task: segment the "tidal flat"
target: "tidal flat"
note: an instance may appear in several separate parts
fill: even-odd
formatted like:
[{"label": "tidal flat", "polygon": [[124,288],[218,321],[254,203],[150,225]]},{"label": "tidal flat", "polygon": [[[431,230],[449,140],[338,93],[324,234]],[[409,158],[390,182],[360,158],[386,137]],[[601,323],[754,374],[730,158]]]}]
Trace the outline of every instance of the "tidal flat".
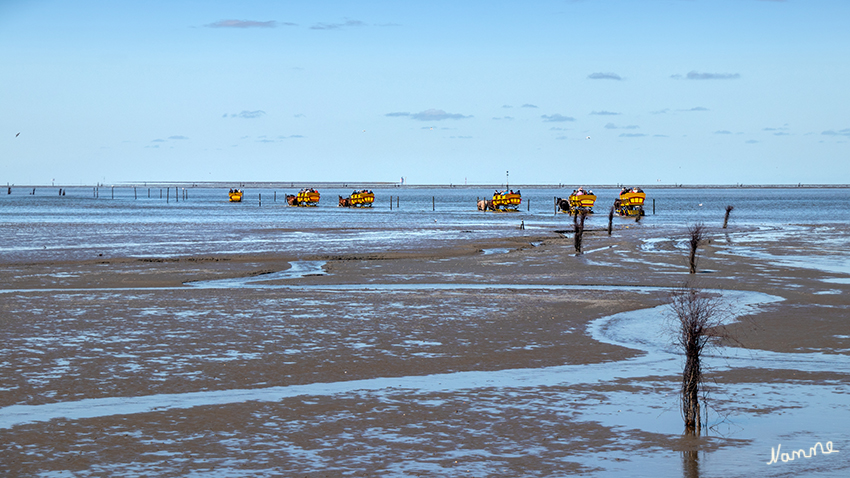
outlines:
[{"label": "tidal flat", "polygon": [[[7,258],[0,265],[4,280],[0,289],[0,472],[10,476],[698,476],[841,476],[850,468],[844,456],[850,436],[843,424],[850,422],[847,226],[841,223],[746,225],[709,229],[708,241],[699,250],[698,273],[688,274],[683,228],[654,226],[651,215],[640,222],[619,221],[609,237],[598,215],[585,235],[585,253],[576,256],[571,236],[543,226],[501,237],[464,235],[470,224],[440,226],[451,230],[440,243],[358,253],[306,247],[302,250],[130,256],[75,253],[69,258]],[[685,436],[678,399],[683,358],[673,346],[669,293],[687,281],[720,299],[734,342],[707,350],[706,428],[700,437]],[[835,453],[770,463],[773,450],[809,449],[817,443],[832,442]]]}]

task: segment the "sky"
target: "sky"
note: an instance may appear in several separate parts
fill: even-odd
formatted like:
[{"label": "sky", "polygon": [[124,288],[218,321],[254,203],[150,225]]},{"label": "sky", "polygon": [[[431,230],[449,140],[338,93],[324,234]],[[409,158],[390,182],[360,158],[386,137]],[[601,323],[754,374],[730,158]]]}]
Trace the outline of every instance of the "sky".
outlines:
[{"label": "sky", "polygon": [[81,185],[149,181],[404,181],[408,184],[501,184],[509,176],[510,184],[850,184],[850,2],[843,0],[707,0],[351,1],[98,1],[0,0],[0,183]]}]

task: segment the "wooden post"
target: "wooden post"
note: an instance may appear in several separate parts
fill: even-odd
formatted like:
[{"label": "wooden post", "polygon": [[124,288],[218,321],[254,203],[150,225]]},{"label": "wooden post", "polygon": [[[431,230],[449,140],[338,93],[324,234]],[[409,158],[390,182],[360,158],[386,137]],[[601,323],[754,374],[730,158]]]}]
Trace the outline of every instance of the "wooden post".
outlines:
[{"label": "wooden post", "polygon": [[396,209],[400,208],[399,207],[399,198],[400,197],[396,196]]},{"label": "wooden post", "polygon": [[137,199],[137,191],[135,186],[134,189],[134,199]]},{"label": "wooden post", "polygon": [[527,209],[530,213],[530,198],[527,202]]},{"label": "wooden post", "polygon": [[176,202],[179,202],[178,193],[179,192],[178,187],[175,187],[175,198]]},{"label": "wooden post", "polygon": [[432,211],[435,211],[435,198],[436,197],[432,196]]},{"label": "wooden post", "polygon": [[276,191],[274,191],[273,202],[276,202]]},{"label": "wooden post", "polygon": [[653,198],[653,215],[655,215],[655,198]]},{"label": "wooden post", "polygon": [[112,186],[111,189],[111,199],[114,199],[114,186]]},{"label": "wooden post", "polygon": [[393,197],[391,194],[390,199],[390,210],[394,209],[393,208]]},{"label": "wooden post", "polygon": [[150,198],[150,189],[149,187],[147,191],[148,193],[148,198]]},{"label": "wooden post", "polygon": [[258,196],[258,206],[261,206],[261,193],[259,193]]}]

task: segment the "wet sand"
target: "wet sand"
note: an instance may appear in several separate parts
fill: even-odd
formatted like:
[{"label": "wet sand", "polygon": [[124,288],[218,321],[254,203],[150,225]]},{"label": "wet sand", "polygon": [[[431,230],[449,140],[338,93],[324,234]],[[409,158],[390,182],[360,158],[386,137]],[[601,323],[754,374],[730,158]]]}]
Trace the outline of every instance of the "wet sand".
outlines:
[{"label": "wet sand", "polygon": [[[585,233],[585,253],[576,257],[571,237],[552,232],[512,239],[450,243],[440,249],[326,256],[322,254],[161,258],[94,257],[86,261],[1,264],[0,323],[3,362],[0,368],[0,412],[13,424],[0,430],[0,472],[10,476],[563,476],[578,474],[590,476],[731,476],[846,472],[850,466],[841,453],[767,466],[772,446],[800,447],[830,440],[842,451],[850,435],[834,424],[850,417],[845,405],[850,392],[847,273],[781,263],[781,257],[830,258],[829,242],[843,236],[843,224],[833,228],[800,226],[807,234],[710,228],[710,242],[700,249],[699,274],[687,274],[685,236],[637,224],[608,236],[603,230]],[[683,437],[676,396],[680,378],[674,373],[657,374],[649,363],[644,374],[599,380],[571,375],[576,370],[613,370],[646,356],[643,349],[607,343],[592,336],[588,325],[607,316],[666,304],[671,289],[688,280],[705,289],[762,292],[782,299],[753,308],[728,328],[743,348],[785,354],[780,368],[761,358],[746,366],[727,366],[721,349],[708,359],[713,428],[701,438]],[[99,400],[121,397],[179,396],[196,392],[255,391],[315,384],[359,383],[365,388],[241,401],[98,413]],[[86,418],[38,418],[38,408],[15,423],[12,405],[45,406],[83,401],[94,409]],[[322,272],[280,280],[271,274],[288,269],[294,261],[320,261]],[[243,286],[195,287],[193,282],[254,277]],[[481,372],[484,383],[440,385],[465,372]],[[821,360],[825,365],[787,366],[787,356]],[[506,387],[497,373],[513,370],[528,383],[514,377]],[[395,378],[400,385],[373,386],[371,380]],[[568,366],[562,380],[551,381],[559,366]],[[657,339],[665,329],[645,331]]]}]

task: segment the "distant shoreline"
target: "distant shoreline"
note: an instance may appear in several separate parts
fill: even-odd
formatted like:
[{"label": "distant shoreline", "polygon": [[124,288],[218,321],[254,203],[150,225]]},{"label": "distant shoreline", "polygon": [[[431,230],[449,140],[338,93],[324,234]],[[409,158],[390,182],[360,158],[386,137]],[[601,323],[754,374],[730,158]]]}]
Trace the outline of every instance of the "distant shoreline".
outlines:
[{"label": "distant shoreline", "polygon": [[[391,182],[321,182],[293,181],[289,182],[279,181],[196,181],[128,181],[109,184],[15,184],[7,183],[4,188],[118,188],[175,188],[187,189],[191,188],[210,189],[228,188],[265,189],[299,189],[303,188],[352,189],[500,189],[507,189],[505,184],[402,184]],[[618,189],[622,187],[640,187],[644,189],[775,189],[849,189],[850,184],[728,184],[724,185],[702,184],[652,184],[631,183],[627,184],[580,184],[587,189]],[[511,184],[509,189],[558,189],[571,190],[577,188],[579,184]]]}]

